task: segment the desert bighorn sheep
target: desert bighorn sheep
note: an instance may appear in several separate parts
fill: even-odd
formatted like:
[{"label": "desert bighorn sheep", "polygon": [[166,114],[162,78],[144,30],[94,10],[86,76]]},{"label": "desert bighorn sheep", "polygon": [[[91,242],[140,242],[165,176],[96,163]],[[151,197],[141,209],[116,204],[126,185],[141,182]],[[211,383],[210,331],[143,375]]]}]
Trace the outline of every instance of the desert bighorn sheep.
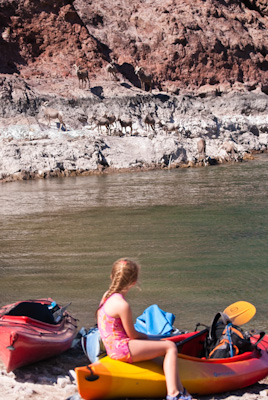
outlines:
[{"label": "desert bighorn sheep", "polygon": [[107,65],[106,68],[107,73],[111,76],[116,80],[118,80],[117,73],[118,72],[116,67],[114,61],[113,61]]},{"label": "desert bighorn sheep", "polygon": [[155,130],[155,119],[149,114],[148,113],[144,119],[144,121],[146,125],[146,129],[152,128],[152,130]]},{"label": "desert bighorn sheep", "polygon": [[80,67],[75,64],[73,66],[77,75],[79,83],[79,89],[80,87],[80,80],[81,82],[81,88],[83,88],[85,84],[85,88],[88,81],[88,88],[90,87],[90,83],[89,79],[88,72],[87,70],[81,70]]},{"label": "desert bighorn sheep", "polygon": [[109,115],[106,115],[105,113],[104,118],[107,118],[109,122],[110,128],[114,123],[116,126],[116,118],[113,114]]},{"label": "desert bighorn sheep", "polygon": [[131,135],[132,133],[132,120],[130,118],[126,118],[124,119],[118,118],[118,121],[121,126],[122,130],[122,133],[124,128],[125,128],[125,133],[127,133],[127,127],[131,128],[130,129]]},{"label": "desert bighorn sheep", "polygon": [[221,149],[225,150],[228,155],[229,159],[236,159],[236,153],[235,155],[236,148],[235,143],[231,141],[224,141],[222,145],[220,147],[220,151]]},{"label": "desert bighorn sheep", "polygon": [[43,111],[45,117],[48,121],[50,127],[50,121],[53,119],[58,119],[60,123],[58,129],[61,129],[63,126],[65,129],[65,124],[63,121],[63,116],[62,112],[56,109],[50,107],[46,107],[48,106],[48,102],[45,102],[42,106],[41,108]]},{"label": "desert bighorn sheep", "polygon": [[198,157],[198,161],[204,161],[206,156],[206,143],[204,139],[202,138],[200,138],[197,142]]},{"label": "desert bighorn sheep", "polygon": [[178,124],[174,123],[166,123],[162,121],[159,121],[159,125],[161,129],[162,128],[166,133],[171,132],[173,132],[178,130]]},{"label": "desert bighorn sheep", "polygon": [[101,118],[97,118],[94,116],[93,115],[92,119],[95,123],[98,128],[98,131],[101,132],[101,127],[104,126],[106,127],[108,133],[109,131],[110,133],[110,123],[109,119],[105,116]]},{"label": "desert bighorn sheep", "polygon": [[150,93],[152,90],[152,75],[149,75],[145,73],[142,67],[138,67],[138,65],[135,69],[135,73],[138,77],[140,81],[141,87],[142,90],[146,90],[146,85],[148,86]]}]

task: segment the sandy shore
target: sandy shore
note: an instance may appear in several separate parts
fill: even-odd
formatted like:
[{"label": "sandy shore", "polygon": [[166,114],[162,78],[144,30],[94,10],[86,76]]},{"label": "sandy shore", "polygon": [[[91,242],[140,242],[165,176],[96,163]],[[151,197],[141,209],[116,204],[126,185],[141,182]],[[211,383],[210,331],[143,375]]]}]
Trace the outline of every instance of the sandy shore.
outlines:
[{"label": "sandy shore", "polygon": [[[89,362],[78,344],[76,348],[70,350],[59,356],[19,369],[14,372],[6,373],[3,365],[0,361],[0,400],[56,400],[79,399],[75,378],[74,367],[85,365]],[[233,400],[237,399],[260,400],[268,399],[268,376],[266,379],[248,388],[230,393],[230,392],[219,395],[209,396],[200,396],[196,398],[199,400],[216,400],[220,399]]]}]

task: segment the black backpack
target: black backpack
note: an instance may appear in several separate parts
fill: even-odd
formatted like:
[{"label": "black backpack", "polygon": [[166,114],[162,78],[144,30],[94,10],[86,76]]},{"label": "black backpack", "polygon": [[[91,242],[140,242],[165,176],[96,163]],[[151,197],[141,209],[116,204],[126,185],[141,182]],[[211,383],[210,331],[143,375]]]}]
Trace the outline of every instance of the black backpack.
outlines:
[{"label": "black backpack", "polygon": [[250,339],[250,335],[242,330],[239,326],[233,325],[226,314],[218,312],[214,318],[210,328],[206,343],[206,358],[225,358],[234,356],[245,352],[252,351],[256,346],[252,345]]}]

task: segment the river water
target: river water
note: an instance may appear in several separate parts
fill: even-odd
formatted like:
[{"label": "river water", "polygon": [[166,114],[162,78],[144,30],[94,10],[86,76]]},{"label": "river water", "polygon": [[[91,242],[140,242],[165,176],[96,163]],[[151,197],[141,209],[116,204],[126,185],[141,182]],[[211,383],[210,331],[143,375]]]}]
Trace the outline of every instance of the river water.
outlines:
[{"label": "river water", "polygon": [[268,154],[258,156],[254,161],[216,167],[153,171],[142,173],[127,173],[99,176],[17,182],[0,185],[0,262],[1,284],[0,301],[1,305],[24,299],[51,297],[62,304],[71,302],[70,312],[79,319],[79,326],[89,327],[95,323],[94,314],[103,293],[108,288],[111,263],[122,256],[132,258],[142,265],[139,288],[133,288],[128,297],[132,305],[134,320],[148,305],[157,304],[165,311],[173,312],[176,317],[175,326],[181,329],[193,329],[197,322],[209,324],[215,313],[221,311],[230,304],[239,300],[249,301],[257,307],[257,314],[245,328],[268,329],[267,295],[268,283],[268,247],[267,243],[268,233]]}]

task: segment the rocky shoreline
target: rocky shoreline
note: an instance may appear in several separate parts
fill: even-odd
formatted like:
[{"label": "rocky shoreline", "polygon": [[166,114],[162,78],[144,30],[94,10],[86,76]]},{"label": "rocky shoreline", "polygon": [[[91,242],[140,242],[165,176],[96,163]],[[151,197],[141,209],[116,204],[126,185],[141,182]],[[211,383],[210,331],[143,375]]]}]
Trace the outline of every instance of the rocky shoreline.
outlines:
[{"label": "rocky shoreline", "polygon": [[[0,182],[41,178],[74,176],[106,173],[122,171],[136,171],[160,168],[180,168],[219,164],[232,161],[240,161],[253,158],[253,152],[266,152],[268,147],[268,96],[257,89],[250,92],[236,90],[224,92],[210,91],[177,94],[162,92],[155,90],[151,93],[143,92],[139,89],[125,84],[125,82],[111,84],[104,81],[96,81],[93,87],[87,91],[73,88],[70,80],[63,97],[57,93],[57,82],[51,82],[47,85],[38,81],[27,82],[16,76],[4,77],[2,79],[2,96],[0,103]],[[45,100],[50,106],[62,113],[65,126],[59,130],[59,121],[53,118],[49,123],[45,118],[42,106]],[[197,143],[202,138],[206,142],[205,157],[198,153]],[[115,119],[108,127],[98,122],[107,117]],[[123,128],[119,124],[119,119],[131,121],[131,127]],[[227,142],[234,148],[232,153],[225,147]],[[150,124],[145,121],[149,117],[154,121]]]}]

